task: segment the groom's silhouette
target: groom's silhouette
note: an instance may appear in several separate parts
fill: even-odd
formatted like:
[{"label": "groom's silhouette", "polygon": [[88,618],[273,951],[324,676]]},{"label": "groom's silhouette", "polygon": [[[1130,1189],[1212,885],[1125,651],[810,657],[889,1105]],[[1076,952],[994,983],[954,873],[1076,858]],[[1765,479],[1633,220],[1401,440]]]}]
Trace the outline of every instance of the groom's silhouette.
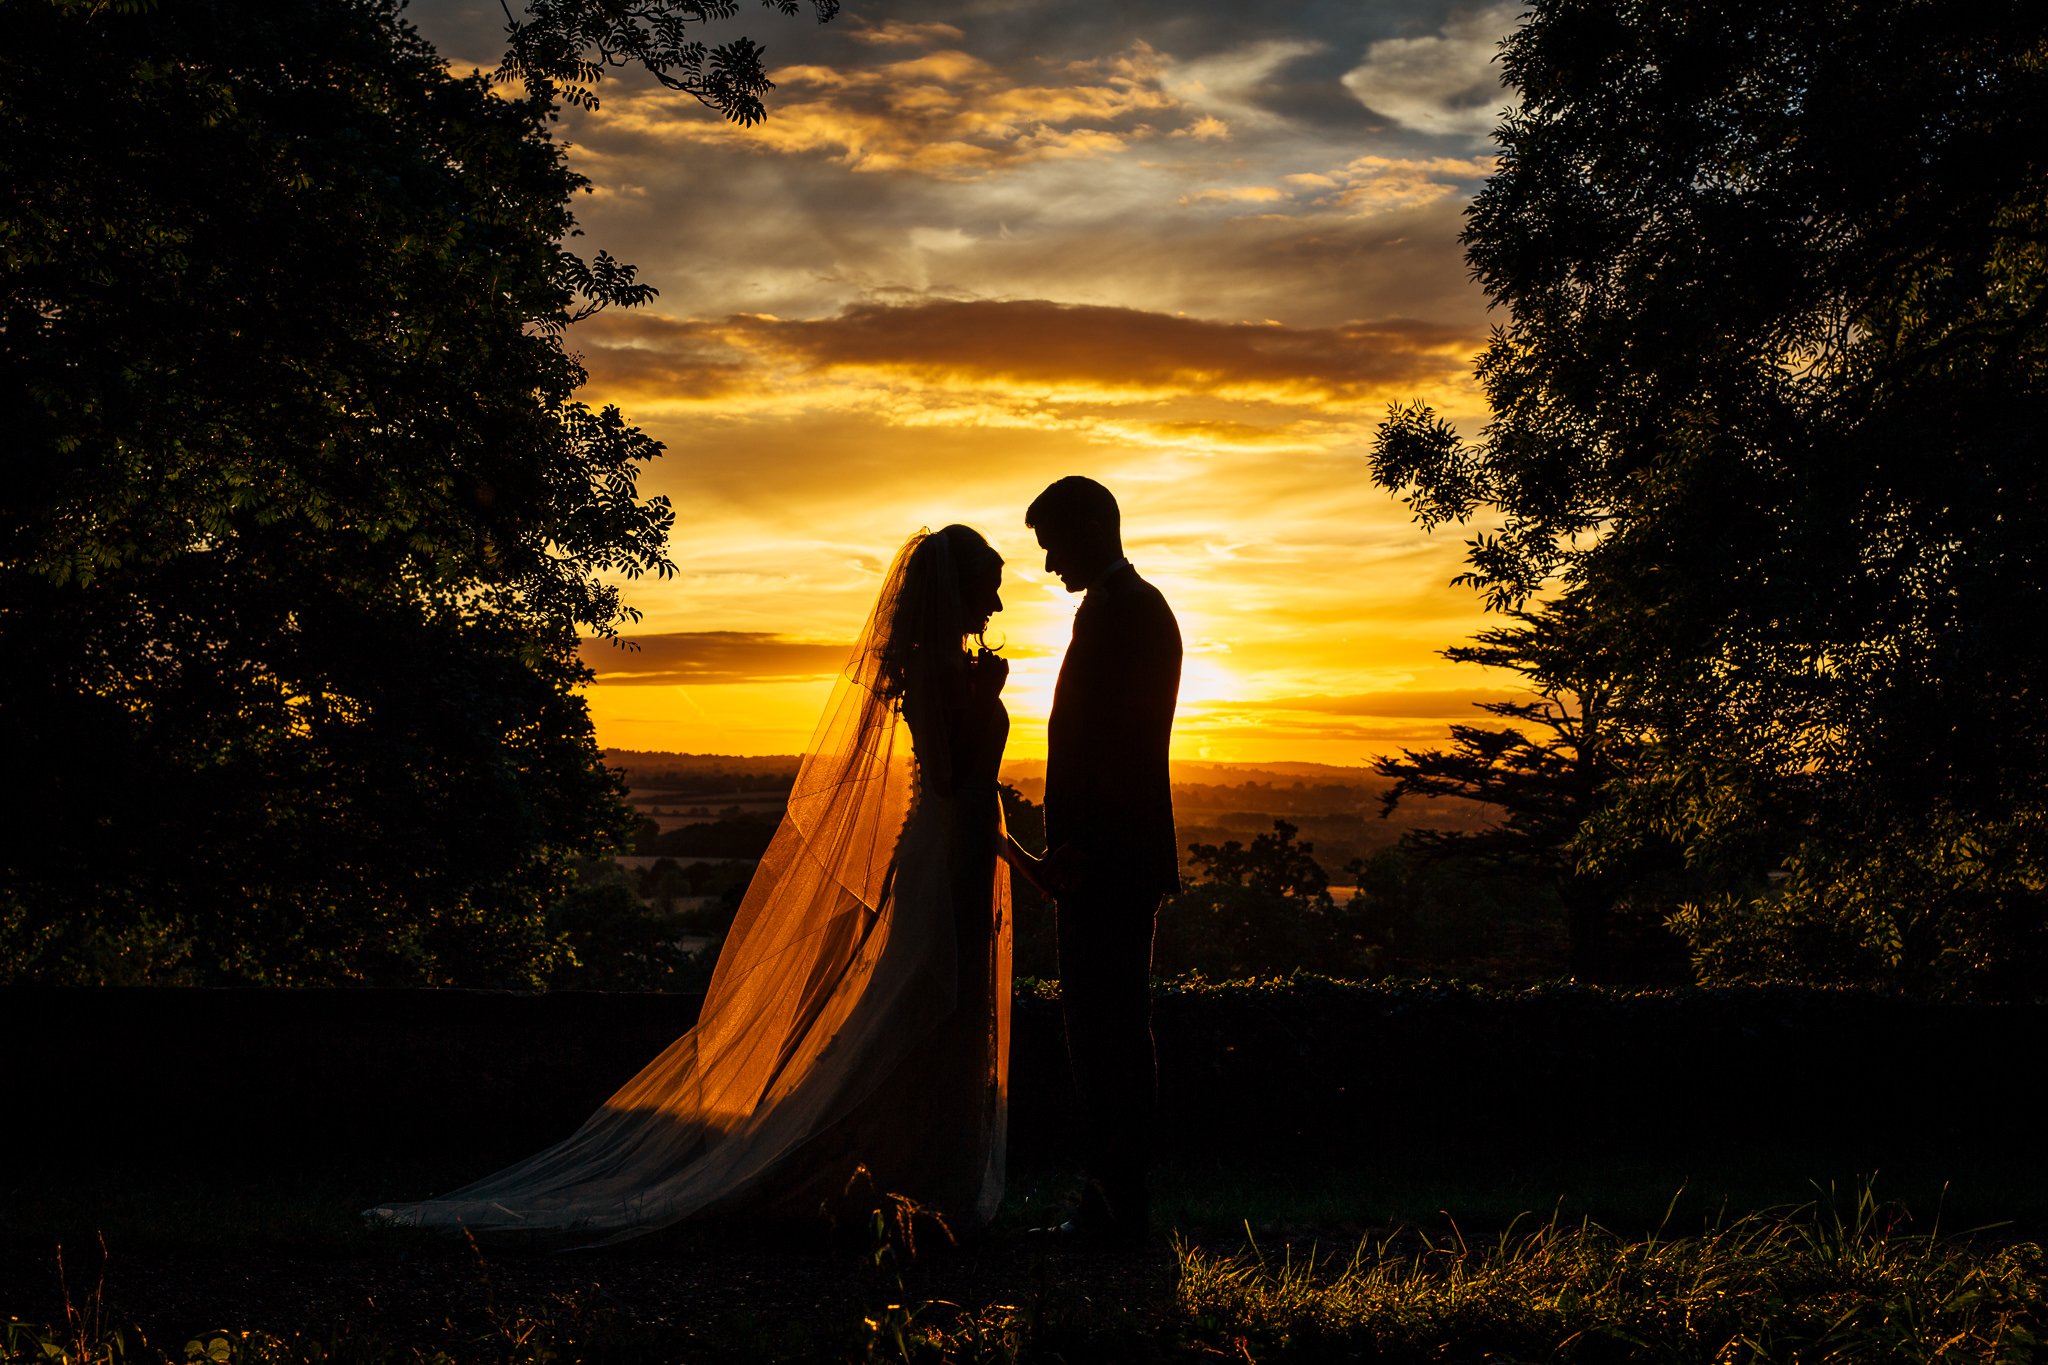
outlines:
[{"label": "groom's silhouette", "polygon": [[1156,1079],[1150,1020],[1150,967],[1156,911],[1162,897],[1179,889],[1179,860],[1171,804],[1168,751],[1183,653],[1177,622],[1162,596],[1123,557],[1118,506],[1108,488],[1072,475],[1053,483],[1030,505],[1025,517],[1046,552],[1046,566],[1070,592],[1085,593],[1061,670],[1048,727],[1044,876],[1054,891],[1062,999],[1070,1060],[1086,1126],[1088,1179],[1071,1230],[1118,1240],[1142,1238],[1148,1213],[1145,1182]]}]

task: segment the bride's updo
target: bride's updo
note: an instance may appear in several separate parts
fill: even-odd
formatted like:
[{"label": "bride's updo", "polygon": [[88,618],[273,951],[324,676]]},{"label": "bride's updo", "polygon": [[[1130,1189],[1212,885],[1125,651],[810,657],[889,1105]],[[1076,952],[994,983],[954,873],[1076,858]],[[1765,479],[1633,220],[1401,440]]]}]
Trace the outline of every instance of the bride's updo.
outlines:
[{"label": "bride's updo", "polygon": [[881,670],[885,690],[901,699],[945,687],[962,669],[967,659],[966,641],[977,633],[981,623],[967,621],[963,584],[985,574],[1000,574],[1001,557],[978,531],[957,522],[922,536],[911,550],[890,616]]}]

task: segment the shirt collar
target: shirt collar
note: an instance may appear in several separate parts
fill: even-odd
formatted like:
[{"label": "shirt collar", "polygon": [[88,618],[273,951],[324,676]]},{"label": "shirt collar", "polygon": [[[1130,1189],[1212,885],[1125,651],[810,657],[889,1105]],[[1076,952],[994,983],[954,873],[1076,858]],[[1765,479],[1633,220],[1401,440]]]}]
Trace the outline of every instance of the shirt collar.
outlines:
[{"label": "shirt collar", "polygon": [[1130,568],[1131,564],[1127,557],[1120,557],[1093,580],[1083,592],[1091,593],[1097,588],[1101,586],[1121,570]]}]

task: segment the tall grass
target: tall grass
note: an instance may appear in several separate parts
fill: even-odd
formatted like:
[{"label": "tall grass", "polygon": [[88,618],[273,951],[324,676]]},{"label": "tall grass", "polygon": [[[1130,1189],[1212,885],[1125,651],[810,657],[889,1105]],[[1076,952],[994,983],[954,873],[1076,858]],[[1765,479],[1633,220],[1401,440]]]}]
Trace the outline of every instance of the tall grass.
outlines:
[{"label": "tall grass", "polygon": [[2048,1268],[2040,1245],[1907,1232],[1902,1211],[1881,1204],[1867,1185],[1838,1199],[1832,1190],[1804,1206],[1749,1214],[1718,1222],[1695,1235],[1623,1239],[1590,1222],[1519,1225],[1473,1246],[1451,1225],[1446,1234],[1398,1233],[1360,1244],[1347,1257],[1266,1253],[1254,1243],[1232,1256],[1181,1247],[1178,1305],[1190,1343],[1257,1361],[1382,1360],[1652,1360],[1682,1362],[2025,1362],[2048,1357]]},{"label": "tall grass", "polygon": [[866,1233],[873,1247],[845,1269],[861,1279],[862,1313],[811,1328],[792,1321],[681,1324],[655,1303],[628,1303],[584,1289],[501,1297],[484,1257],[475,1258],[483,1312],[425,1342],[368,1321],[286,1332],[220,1331],[184,1336],[168,1351],[112,1320],[99,1285],[58,1324],[0,1324],[0,1363],[50,1365],[456,1365],[478,1360],[508,1365],[669,1365],[673,1362],[887,1361],[936,1365],[1114,1362],[1526,1361],[1791,1362],[2048,1362],[2048,1262],[2040,1245],[1981,1229],[1960,1235],[1915,1231],[1901,1208],[1880,1203],[1867,1183],[1796,1206],[1720,1218],[1692,1233],[1626,1238],[1589,1221],[1520,1222],[1492,1237],[1467,1239],[1452,1220],[1441,1233],[1404,1230],[1372,1237],[1337,1255],[1249,1242],[1231,1253],[1176,1241],[1177,1282],[1118,1301],[1094,1283],[1107,1253],[1031,1252],[993,1301],[952,1302],[919,1287],[932,1252],[944,1263],[946,1232],[908,1205],[880,1207]]}]

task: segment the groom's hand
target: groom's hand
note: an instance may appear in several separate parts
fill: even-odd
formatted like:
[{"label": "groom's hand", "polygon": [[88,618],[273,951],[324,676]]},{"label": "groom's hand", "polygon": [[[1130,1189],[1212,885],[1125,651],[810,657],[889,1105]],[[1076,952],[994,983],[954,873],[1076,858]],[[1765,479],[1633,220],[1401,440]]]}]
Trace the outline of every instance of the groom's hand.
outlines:
[{"label": "groom's hand", "polygon": [[1064,844],[1049,852],[1039,861],[1038,870],[1041,879],[1051,888],[1055,895],[1068,894],[1078,890],[1086,880],[1087,858],[1083,851],[1070,844]]}]

